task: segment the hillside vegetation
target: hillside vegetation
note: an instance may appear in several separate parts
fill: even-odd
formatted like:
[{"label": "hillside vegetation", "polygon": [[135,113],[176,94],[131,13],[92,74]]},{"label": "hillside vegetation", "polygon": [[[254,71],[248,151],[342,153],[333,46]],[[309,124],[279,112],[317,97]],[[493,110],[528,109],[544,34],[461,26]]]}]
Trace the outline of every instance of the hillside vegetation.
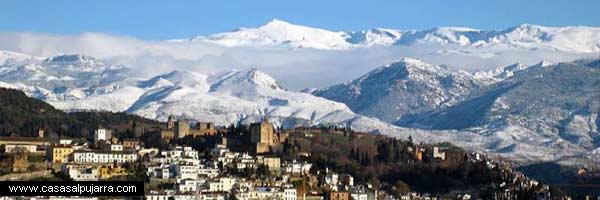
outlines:
[{"label": "hillside vegetation", "polygon": [[40,100],[29,97],[19,90],[0,88],[0,136],[35,136],[40,128],[44,130],[45,134],[49,137],[58,137],[56,136],[79,138],[88,137],[91,132],[100,126],[112,129],[117,132],[138,134],[159,128],[159,122],[120,112],[116,113],[110,112],[97,112],[91,111],[67,113],[56,109],[50,105]]}]

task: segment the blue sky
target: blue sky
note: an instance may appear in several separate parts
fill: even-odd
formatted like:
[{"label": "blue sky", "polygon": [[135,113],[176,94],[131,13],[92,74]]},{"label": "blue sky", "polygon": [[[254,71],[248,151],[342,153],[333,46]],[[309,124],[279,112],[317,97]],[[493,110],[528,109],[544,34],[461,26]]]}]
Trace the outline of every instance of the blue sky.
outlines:
[{"label": "blue sky", "polygon": [[577,25],[600,26],[600,1],[592,0],[504,0],[492,1],[476,0],[432,1],[426,0],[404,1],[397,0],[383,1],[372,0],[368,1],[307,0],[297,1],[267,0],[211,1],[143,1],[121,0],[85,1],[6,0],[1,2],[0,21],[0,32],[38,32],[62,34],[75,34],[85,32],[100,32],[156,40],[162,39],[185,38],[232,30],[237,27],[253,27],[258,26],[274,18],[285,20],[293,23],[336,30],[358,30],[379,27],[403,29],[424,29],[439,26],[465,26],[483,29],[500,29],[527,23],[554,26]]}]

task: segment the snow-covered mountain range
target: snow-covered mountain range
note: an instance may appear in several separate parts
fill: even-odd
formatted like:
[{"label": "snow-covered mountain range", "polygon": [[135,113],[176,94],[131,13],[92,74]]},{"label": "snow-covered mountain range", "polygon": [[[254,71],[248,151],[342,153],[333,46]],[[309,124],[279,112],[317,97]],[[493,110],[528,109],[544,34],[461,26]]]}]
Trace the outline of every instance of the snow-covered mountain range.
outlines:
[{"label": "snow-covered mountain range", "polygon": [[255,28],[241,28],[231,32],[214,34],[207,37],[199,37],[192,39],[210,42],[226,46],[246,46],[250,47],[273,46],[285,46],[321,49],[344,49],[362,47],[398,45],[410,45],[416,43],[430,43],[477,47],[502,46],[510,46],[528,49],[543,48],[565,51],[588,53],[600,51],[600,28],[579,26],[567,27],[547,27],[536,25],[526,24],[502,30],[481,30],[463,27],[442,27],[424,30],[399,30],[380,28],[354,32],[332,31],[293,24],[285,21],[275,19],[262,26]]},{"label": "snow-covered mountain range", "polygon": [[374,117],[390,123],[394,123],[408,116],[451,106],[464,100],[474,90],[507,80],[515,75],[553,65],[545,60],[533,65],[528,65],[517,63],[507,66],[485,71],[478,71],[471,73],[460,70],[451,69],[446,66],[427,63],[421,60],[409,58],[404,58],[396,62],[379,67],[358,78],[344,83],[321,89],[317,89],[307,92],[329,99],[346,104],[354,111],[363,115]]},{"label": "snow-covered mountain range", "polygon": [[[543,61],[534,65],[515,64],[489,71],[482,71],[472,74],[466,72],[446,69],[442,66],[432,65],[419,60],[405,59],[398,62],[380,67],[354,80],[327,88],[314,91],[315,95],[345,103],[357,113],[376,118],[404,127],[410,127],[428,130],[457,130],[475,133],[488,139],[503,138],[495,143],[488,143],[486,148],[493,149],[497,153],[513,156],[527,152],[529,158],[534,157],[530,154],[545,153],[532,146],[547,147],[554,150],[575,150],[579,152],[577,157],[598,156],[597,152],[600,147],[600,125],[597,87],[600,80],[598,59],[588,59],[565,63],[553,64]],[[566,157],[556,158],[552,161],[564,161]]]},{"label": "snow-covered mountain range", "polygon": [[[463,147],[506,157],[525,162],[542,161],[555,161],[570,164],[598,159],[598,155],[593,153],[594,140],[584,139],[578,142],[533,132],[529,129],[516,126],[503,126],[504,128],[477,127],[459,130],[429,130],[399,127],[378,119],[375,111],[367,116],[356,113],[346,105],[307,93],[287,90],[272,77],[258,70],[228,70],[220,73],[204,74],[187,71],[174,71],[149,78],[136,78],[126,66],[106,64],[98,59],[82,55],[61,55],[48,58],[41,58],[3,51],[1,59],[6,60],[0,67],[0,87],[9,87],[23,90],[29,95],[43,100],[63,110],[91,109],[98,110],[123,111],[154,119],[163,120],[170,114],[198,121],[211,121],[221,125],[256,122],[266,115],[279,126],[290,127],[305,125],[332,124],[351,127],[358,130],[404,138],[411,136],[417,141],[430,143],[450,142]],[[411,115],[425,113],[429,110],[449,108],[464,103],[463,97],[469,91],[510,80],[510,77],[497,76],[491,81],[478,80],[470,73],[450,70],[442,66],[432,65],[416,59],[405,58],[398,62],[381,67],[354,81],[338,86],[340,93],[329,93],[344,95],[344,91],[349,92],[353,98],[362,95],[368,96],[363,103],[376,102],[380,99],[397,99],[399,107],[413,109]],[[511,70],[512,77],[537,67],[514,69],[508,66],[506,69],[480,73],[479,77],[487,77]],[[385,89],[390,83],[402,98],[381,94],[390,91]],[[576,127],[588,127],[583,123],[570,123],[570,130],[581,130]],[[582,117],[573,116],[574,121],[582,122],[589,118]],[[403,102],[424,102],[428,103],[403,105]],[[380,107],[380,114],[386,111],[383,104],[374,107]],[[397,119],[380,117],[388,122]],[[348,105],[353,105],[354,99],[348,99]]]},{"label": "snow-covered mountain range", "polygon": [[97,58],[108,64],[120,64],[132,69],[140,76],[147,78],[175,70],[184,70],[205,73],[212,73],[233,68],[246,70],[256,67],[278,79],[282,85],[294,90],[300,90],[307,87],[322,88],[347,81],[352,77],[357,77],[371,70],[375,67],[391,63],[403,57],[417,58],[438,65],[445,65],[471,72],[483,69],[487,70],[516,63],[531,65],[544,60],[554,63],[570,61],[597,55],[600,42],[600,28],[579,26],[565,27],[547,27],[527,24],[501,30],[479,30],[471,28],[453,27],[441,27],[422,30],[400,30],[380,28],[354,31],[335,31],[299,25],[279,20],[273,20],[263,25],[253,28],[239,28],[234,31],[190,38],[165,40],[146,40],[138,38],[100,33],[87,33],[70,35],[35,33],[0,33],[0,50],[12,51],[27,54],[24,59],[29,59],[31,55],[39,57],[50,57],[63,54],[83,54]]},{"label": "snow-covered mountain range", "polygon": [[[544,142],[539,145],[547,145],[554,142],[565,141],[573,145],[577,145],[592,151],[600,147],[600,138],[598,125],[600,121],[597,116],[600,111],[598,100],[600,77],[598,69],[600,60],[591,59],[545,66],[541,64],[527,67],[523,67],[509,78],[481,88],[472,90],[464,100],[448,107],[440,107],[427,112],[422,112],[415,116],[408,117],[403,122],[397,123],[406,126],[413,126],[430,129],[447,129],[460,130],[481,127],[495,131],[509,129],[513,137],[517,137],[530,142]],[[513,65],[506,68],[514,69],[517,65]]]},{"label": "snow-covered mountain range", "polygon": [[388,122],[394,122],[398,120],[403,116],[422,112],[441,107],[452,105],[460,100],[466,94],[474,88],[479,87],[480,83],[474,80],[469,73],[461,71],[453,71],[444,66],[432,65],[416,59],[404,58],[400,61],[380,67],[354,80],[327,88],[312,92],[316,95],[344,103],[354,111],[361,114],[378,118]]},{"label": "snow-covered mountain range", "polygon": [[[63,55],[46,58],[32,58],[25,61],[10,57],[16,55],[5,51],[3,58],[7,61],[0,68],[0,86],[15,88],[25,91],[28,95],[41,99],[60,109],[67,110],[97,110],[124,111],[159,120],[166,120],[167,116],[172,114],[188,119],[214,122],[219,125],[256,122],[266,115],[279,126],[290,127],[305,125],[332,124],[352,127],[371,132],[379,132],[377,126],[386,127],[392,126],[379,121],[355,114],[344,104],[317,97],[307,93],[288,91],[269,75],[255,69],[249,70],[230,70],[213,74],[203,74],[187,71],[173,71],[147,79],[129,76],[133,74],[125,67],[105,64],[97,59],[82,55]],[[367,126],[358,126],[354,123],[372,124]]]}]

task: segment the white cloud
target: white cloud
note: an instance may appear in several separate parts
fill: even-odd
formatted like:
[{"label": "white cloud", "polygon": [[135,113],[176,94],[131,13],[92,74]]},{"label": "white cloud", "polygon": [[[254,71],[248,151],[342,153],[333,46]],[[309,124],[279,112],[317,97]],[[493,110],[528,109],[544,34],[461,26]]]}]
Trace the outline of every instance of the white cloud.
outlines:
[{"label": "white cloud", "polygon": [[281,47],[250,48],[246,47],[225,47],[200,41],[150,41],[124,36],[117,36],[98,33],[88,33],[73,35],[60,35],[37,33],[0,33],[0,49],[45,57],[68,53],[80,53],[100,58],[114,64],[122,64],[132,68],[136,75],[146,77],[177,69],[182,69],[200,72],[213,72],[233,68],[242,69],[257,68],[273,76],[290,89],[297,90],[308,87],[323,87],[353,79],[381,65],[389,63],[404,57],[413,57],[437,64],[446,64],[454,67],[468,70],[485,69],[512,64],[516,62],[532,64],[544,59],[554,62],[567,61],[592,55],[571,53],[544,49],[527,49],[508,46],[494,46],[482,48],[466,46],[419,44],[407,46],[375,47],[344,50],[321,50],[304,48],[296,49]]}]

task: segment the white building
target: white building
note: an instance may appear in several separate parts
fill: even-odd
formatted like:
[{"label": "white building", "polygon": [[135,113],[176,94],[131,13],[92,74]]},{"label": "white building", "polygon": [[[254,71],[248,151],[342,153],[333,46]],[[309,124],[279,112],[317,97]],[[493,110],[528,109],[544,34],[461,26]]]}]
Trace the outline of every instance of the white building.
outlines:
[{"label": "white building", "polygon": [[339,181],[339,175],[336,173],[328,173],[325,177],[325,184],[329,186],[334,187],[338,185]]},{"label": "white building", "polygon": [[297,190],[294,188],[286,188],[284,189],[283,190],[283,199],[286,200],[297,200]]},{"label": "white building", "polygon": [[283,193],[275,188],[267,187],[260,187],[255,189],[257,197],[256,199],[282,199],[283,197]]},{"label": "white building", "polygon": [[169,200],[169,197],[172,195],[162,194],[145,194],[144,196],[145,200]]},{"label": "white building", "polygon": [[29,153],[38,153],[38,145],[32,144],[6,144],[5,147],[5,153],[11,153],[21,150],[25,151]]},{"label": "white building", "polygon": [[161,169],[161,176],[159,176],[163,179],[171,179],[169,178],[174,177],[174,173],[171,173],[171,170],[168,168],[165,168]]},{"label": "white building", "polygon": [[100,129],[95,130],[94,135],[94,142],[97,143],[102,140],[106,141],[110,141],[112,137],[112,132],[109,130],[102,128],[98,128]]},{"label": "white building", "polygon": [[173,165],[174,170],[176,175],[178,179],[193,179],[195,180],[198,176],[199,165],[190,165],[186,163],[181,163],[183,164],[177,164]]},{"label": "white building", "polygon": [[204,193],[206,194],[202,194],[198,196],[197,196],[196,200],[225,200],[225,195],[220,193]]},{"label": "white building", "polygon": [[158,166],[148,166],[147,171],[147,175],[152,178],[158,178],[167,180],[175,176],[172,170],[170,170],[171,166],[170,165],[166,165],[162,164]]},{"label": "white building", "polygon": [[160,150],[156,148],[143,148],[138,150],[138,154],[140,157],[144,157],[142,156],[147,155],[151,157],[157,156],[159,154]]},{"label": "white building", "polygon": [[219,174],[219,169],[205,166],[206,165],[200,165],[198,169],[198,175],[201,176],[207,177],[209,178],[213,178],[217,177],[220,173]]},{"label": "white building", "polygon": [[302,163],[295,160],[291,161],[293,162],[285,162],[283,165],[283,170],[285,173],[292,174],[309,174],[312,165],[311,163],[303,162]]},{"label": "white building", "polygon": [[223,177],[212,181],[208,182],[208,192],[230,192],[237,181],[237,180],[233,178]]},{"label": "white building", "polygon": [[165,162],[174,162],[179,161],[185,159],[198,160],[199,156],[199,153],[191,147],[186,147],[178,146],[174,148],[174,149],[166,151],[162,151],[161,154],[162,158],[155,159],[156,161]]},{"label": "white building", "polygon": [[284,193],[276,188],[266,187],[259,187],[257,188],[248,188],[247,190],[239,191],[236,194],[236,198],[242,200],[253,200],[272,199],[287,199],[285,198],[284,197]]},{"label": "white building", "polygon": [[145,197],[146,200],[171,200],[169,199],[178,200],[225,200],[225,195],[223,194],[218,193],[196,194],[176,194],[173,192],[159,193],[152,191],[151,190],[150,194],[146,194]]},{"label": "white building", "polygon": [[115,163],[113,162],[120,163],[133,162],[137,161],[139,157],[136,152],[122,151],[75,151],[73,154],[74,162],[77,163]]},{"label": "white building", "polygon": [[62,171],[72,179],[76,181],[98,181],[99,177],[99,171],[96,169],[90,166],[74,165],[63,165],[62,170]]},{"label": "white building", "polygon": [[224,153],[218,156],[217,157],[217,163],[221,162],[224,166],[229,165],[235,161],[240,154],[236,152],[224,152]]},{"label": "white building", "polygon": [[351,196],[353,200],[368,200],[368,194],[364,192],[354,191],[350,193],[350,197]]},{"label": "white building", "polygon": [[253,157],[247,153],[243,153],[237,157],[236,160],[237,165],[236,166],[237,169],[240,170],[247,168],[256,168],[255,160],[254,157]]},{"label": "white building", "polygon": [[221,144],[217,144],[211,151],[211,155],[216,156],[220,156],[230,151],[229,150],[226,146],[227,145]]},{"label": "white building", "polygon": [[198,159],[199,157],[199,152],[193,149],[192,147],[186,146],[187,147],[183,147],[183,156],[186,158]]},{"label": "white building", "polygon": [[73,141],[72,139],[60,139],[59,142],[59,144],[64,145],[70,145],[74,142]]},{"label": "white building", "polygon": [[193,179],[183,179],[185,180],[181,180],[178,186],[178,192],[183,193],[195,193],[197,190],[197,181]]},{"label": "white building", "polygon": [[111,144],[110,147],[111,147],[111,151],[123,151],[123,145],[119,144]]},{"label": "white building", "polygon": [[433,157],[435,158],[439,158],[441,160],[445,160],[445,149],[438,147],[433,147]]},{"label": "white building", "polygon": [[173,199],[176,200],[197,200],[196,195],[190,194],[175,194],[177,195],[173,195]]}]

